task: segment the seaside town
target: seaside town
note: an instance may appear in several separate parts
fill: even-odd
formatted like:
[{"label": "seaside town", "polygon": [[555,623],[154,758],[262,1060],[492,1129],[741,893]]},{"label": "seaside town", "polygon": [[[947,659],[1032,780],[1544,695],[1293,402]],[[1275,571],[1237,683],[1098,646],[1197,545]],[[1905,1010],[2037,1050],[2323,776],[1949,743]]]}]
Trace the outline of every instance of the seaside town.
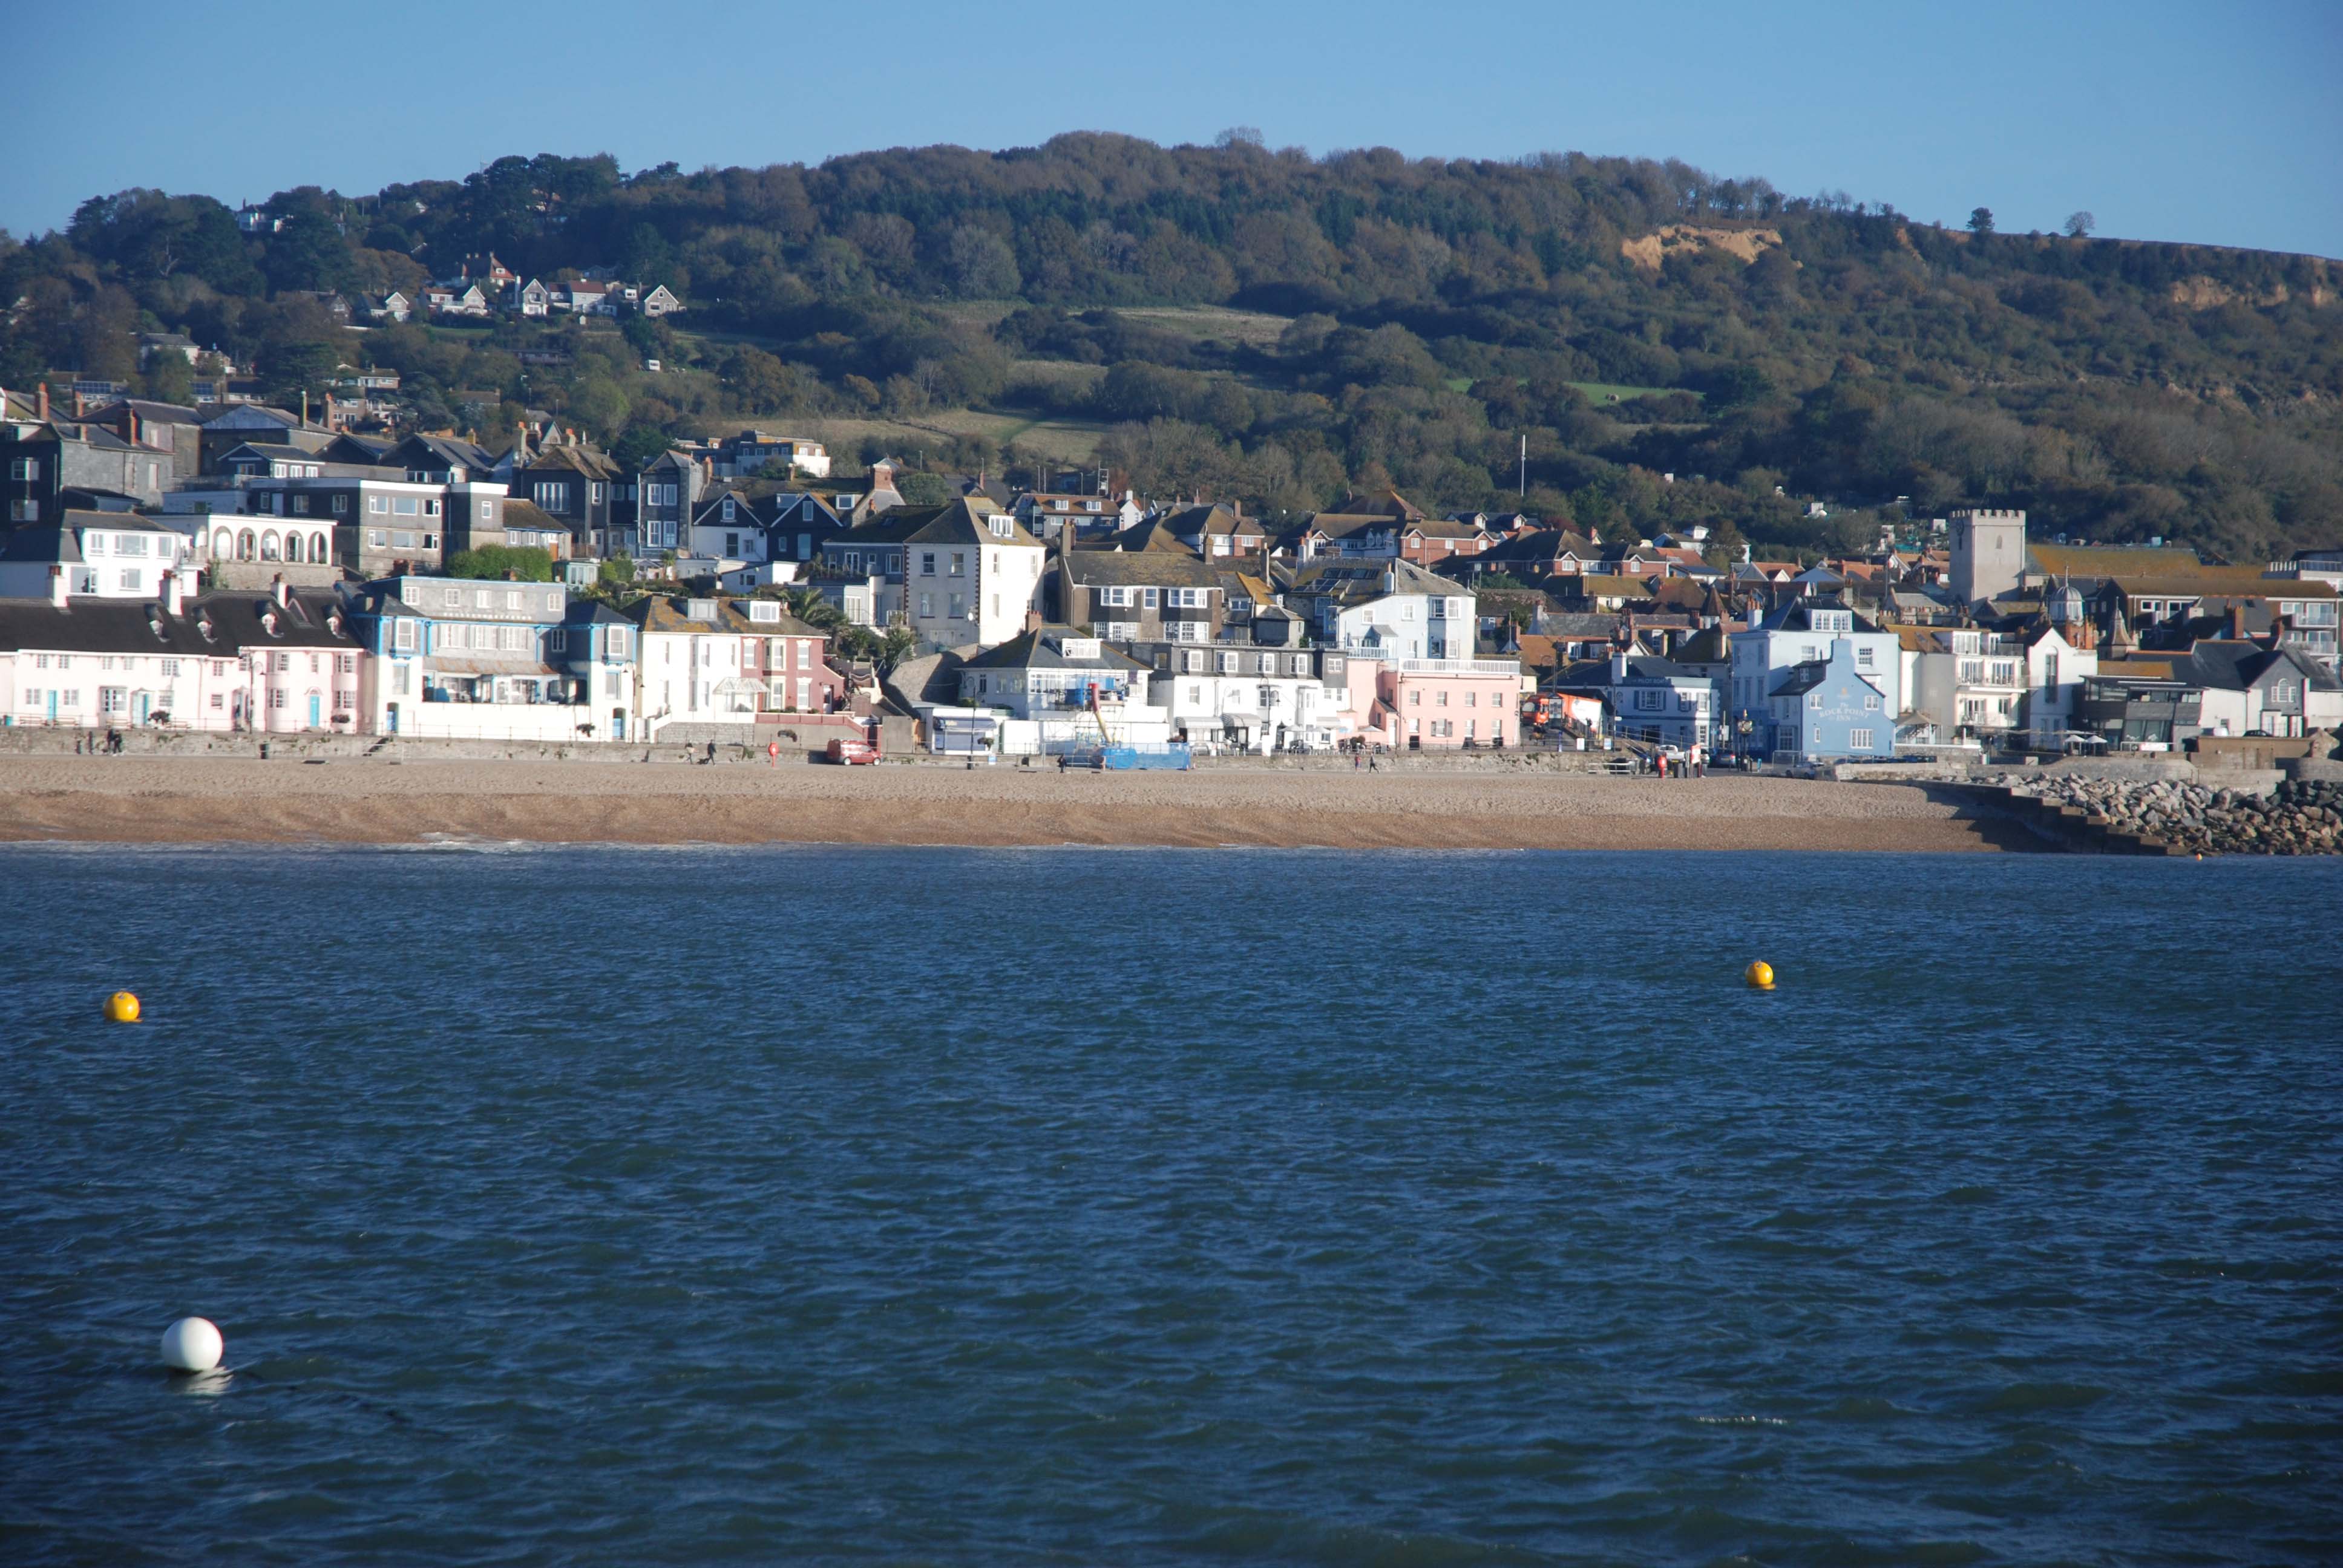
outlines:
[{"label": "seaside town", "polygon": [[[1870,553],[1813,562],[1712,559],[1703,528],[1646,538],[1546,526],[1529,514],[1429,516],[1391,487],[1274,524],[1207,498],[1137,495],[1112,472],[941,476],[948,500],[907,501],[904,463],[882,457],[850,474],[818,438],[758,429],[672,447],[632,467],[548,419],[495,452],[449,433],[387,428],[360,404],[304,412],[222,395],[180,406],[44,384],[4,395],[6,532],[0,539],[0,726],[72,734],[75,749],[118,751],[186,734],[637,745],[714,760],[939,759],[1101,768],[1187,768],[1202,759],[1325,754],[1367,767],[1416,753],[1552,756],[1589,770],[1658,774],[1922,762],[1977,767],[2081,759],[2296,771],[2315,781],[2343,716],[2337,662],[2343,554],[2227,565],[2176,544],[2099,545],[2051,535],[2020,510],[1957,509],[1887,530]],[[516,308],[605,308],[548,303],[513,279]],[[672,308],[657,288],[627,307]]]}]

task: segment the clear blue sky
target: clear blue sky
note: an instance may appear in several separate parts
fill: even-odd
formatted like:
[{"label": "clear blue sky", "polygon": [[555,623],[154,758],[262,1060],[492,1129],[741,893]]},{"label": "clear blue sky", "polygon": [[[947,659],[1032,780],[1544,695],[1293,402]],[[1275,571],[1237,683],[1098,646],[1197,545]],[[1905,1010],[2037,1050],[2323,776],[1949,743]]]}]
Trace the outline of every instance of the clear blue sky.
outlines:
[{"label": "clear blue sky", "polygon": [[2097,214],[2099,234],[2343,255],[2343,3],[2305,0],[2223,5],[2155,0],[1902,6],[1787,0],[1747,6],[1194,0],[1174,6],[1050,4],[623,5],[578,0],[550,6],[100,3],[14,7],[0,225],[21,236],[64,224],[82,198],[136,185],[249,200],[304,183],[363,194],[400,179],[461,176],[504,154],[612,152],[625,167],[800,162],[892,145],[1026,146],[1069,129],[1118,130],[1162,142],[1205,141],[1233,124],[1258,126],[1272,146],[1393,146],[1412,156],[1507,157],[1545,149],[1681,158],[1723,176],[1763,176],[1791,195],[1832,188],[1950,224],[1987,205],[2004,230],[2052,229],[2078,207]]}]

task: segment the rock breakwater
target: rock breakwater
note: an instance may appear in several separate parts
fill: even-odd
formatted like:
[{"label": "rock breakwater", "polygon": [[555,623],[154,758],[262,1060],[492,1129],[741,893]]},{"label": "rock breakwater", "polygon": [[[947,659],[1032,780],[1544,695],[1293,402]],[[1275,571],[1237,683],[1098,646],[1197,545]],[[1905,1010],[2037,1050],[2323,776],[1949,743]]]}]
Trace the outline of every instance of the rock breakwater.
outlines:
[{"label": "rock breakwater", "polygon": [[2343,784],[2286,780],[2270,794],[2177,781],[2142,782],[2076,778],[2004,775],[1995,780],[2017,796],[2081,810],[2089,825],[2188,850],[2205,853],[2294,855],[2343,853]]}]

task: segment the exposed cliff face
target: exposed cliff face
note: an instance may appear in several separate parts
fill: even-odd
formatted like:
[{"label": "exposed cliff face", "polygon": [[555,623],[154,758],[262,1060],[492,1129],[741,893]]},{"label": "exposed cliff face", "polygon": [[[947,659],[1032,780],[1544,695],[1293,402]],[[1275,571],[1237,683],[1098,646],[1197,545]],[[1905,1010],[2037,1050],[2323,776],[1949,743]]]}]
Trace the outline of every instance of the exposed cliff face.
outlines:
[{"label": "exposed cliff face", "polygon": [[1714,249],[1732,256],[1747,265],[1766,250],[1785,243],[1779,230],[1767,228],[1733,229],[1668,224],[1648,236],[1621,242],[1621,254],[1639,268],[1657,274],[1667,255],[1685,251],[1698,252]]},{"label": "exposed cliff face", "polygon": [[[2230,287],[2211,277],[2198,275],[2173,284],[2169,296],[2172,302],[2194,309],[2207,309],[2240,302],[2265,307],[2284,304],[2295,296],[2285,283],[2274,284],[2265,290],[2249,292]],[[2303,293],[2313,307],[2325,307],[2338,298],[2338,286],[2324,263],[2318,263],[2319,275]]]}]

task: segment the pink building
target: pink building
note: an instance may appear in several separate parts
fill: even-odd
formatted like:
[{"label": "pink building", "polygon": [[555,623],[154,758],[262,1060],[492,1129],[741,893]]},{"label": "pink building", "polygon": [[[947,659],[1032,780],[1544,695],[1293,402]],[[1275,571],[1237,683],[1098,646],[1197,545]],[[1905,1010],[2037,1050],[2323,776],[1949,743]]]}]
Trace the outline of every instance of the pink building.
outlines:
[{"label": "pink building", "polygon": [[1433,749],[1491,747],[1514,748],[1520,744],[1520,672],[1518,660],[1481,658],[1402,659],[1383,660],[1376,668],[1376,699],[1370,724],[1394,749]]}]

